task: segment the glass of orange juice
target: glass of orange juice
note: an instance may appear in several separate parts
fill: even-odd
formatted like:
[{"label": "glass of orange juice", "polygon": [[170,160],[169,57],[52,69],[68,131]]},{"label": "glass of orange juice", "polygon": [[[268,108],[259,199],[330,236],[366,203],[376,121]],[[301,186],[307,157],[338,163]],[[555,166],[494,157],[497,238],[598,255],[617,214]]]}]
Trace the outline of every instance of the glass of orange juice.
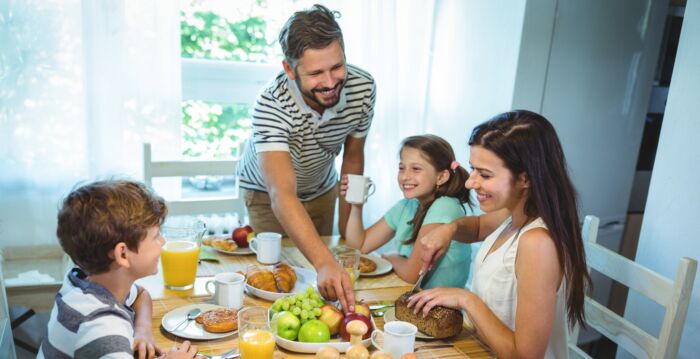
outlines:
[{"label": "glass of orange juice", "polygon": [[194,284],[199,256],[201,239],[206,229],[203,222],[191,217],[183,217],[181,218],[169,218],[161,227],[161,233],[166,241],[165,245],[161,248],[161,261],[165,286],[170,289],[179,290],[187,290],[192,288]]},{"label": "glass of orange juice", "polygon": [[347,271],[350,276],[353,288],[355,287],[355,282],[359,275],[359,266],[361,254],[360,250],[346,246],[338,246],[333,248],[332,252],[334,255],[337,262]]},{"label": "glass of orange juice", "polygon": [[242,359],[272,359],[275,347],[275,338],[269,324],[268,308],[257,306],[249,306],[241,309],[238,313],[239,347]]}]

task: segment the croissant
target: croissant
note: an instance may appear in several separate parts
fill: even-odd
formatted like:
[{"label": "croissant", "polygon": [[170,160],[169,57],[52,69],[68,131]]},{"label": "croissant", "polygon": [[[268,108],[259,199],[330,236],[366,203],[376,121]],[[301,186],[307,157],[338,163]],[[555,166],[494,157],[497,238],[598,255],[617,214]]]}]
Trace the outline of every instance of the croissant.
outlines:
[{"label": "croissant", "polygon": [[276,264],[273,270],[274,277],[276,284],[277,288],[280,292],[285,293],[290,293],[295,286],[297,279],[296,273],[293,268],[288,265],[284,263]]},{"label": "croissant", "polygon": [[277,288],[275,278],[272,272],[266,270],[262,270],[257,268],[251,268],[247,274],[247,283],[256,288],[262,290],[273,292],[278,292]]}]

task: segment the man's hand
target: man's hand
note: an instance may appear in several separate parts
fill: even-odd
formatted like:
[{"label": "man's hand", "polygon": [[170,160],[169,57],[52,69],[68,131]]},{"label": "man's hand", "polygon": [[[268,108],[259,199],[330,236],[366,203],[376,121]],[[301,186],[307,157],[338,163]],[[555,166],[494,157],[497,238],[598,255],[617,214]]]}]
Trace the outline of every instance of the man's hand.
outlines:
[{"label": "man's hand", "polygon": [[329,261],[320,265],[317,269],[317,274],[318,290],[323,297],[328,300],[339,300],[345,314],[346,313],[354,312],[355,298],[351,280],[349,275],[339,264],[334,261]]},{"label": "man's hand", "polygon": [[441,225],[422,237],[418,239],[417,243],[422,247],[422,264],[420,272],[421,273],[431,269],[433,263],[434,263],[445,254],[456,231],[456,226],[452,223],[451,223]]},{"label": "man's hand", "polygon": [[134,333],[133,349],[135,356],[139,359],[150,359],[154,358],[158,355],[162,354],[161,350],[156,346],[155,341],[151,333],[142,331],[137,328]]}]

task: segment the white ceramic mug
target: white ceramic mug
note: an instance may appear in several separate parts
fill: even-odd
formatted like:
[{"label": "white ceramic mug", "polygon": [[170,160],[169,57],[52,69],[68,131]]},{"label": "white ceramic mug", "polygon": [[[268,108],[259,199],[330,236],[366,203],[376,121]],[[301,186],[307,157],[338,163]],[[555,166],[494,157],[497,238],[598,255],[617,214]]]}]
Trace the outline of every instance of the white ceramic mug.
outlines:
[{"label": "white ceramic mug", "polygon": [[[245,278],[242,274],[233,272],[223,272],[215,275],[214,280],[210,280],[206,282],[205,287],[206,291],[211,295],[213,295],[215,303],[218,305],[238,310],[243,306],[244,286],[244,282]],[[214,284],[214,290],[210,290],[210,284]]]},{"label": "white ceramic mug", "polygon": [[373,194],[375,190],[375,186],[369,177],[363,176],[361,175],[349,174],[347,175],[348,181],[348,185],[347,190],[345,196],[345,201],[352,204],[362,204],[366,202],[369,196]]},{"label": "white ceramic mug", "polygon": [[258,262],[265,264],[274,264],[280,261],[282,235],[274,232],[264,232],[259,234],[251,240],[250,245],[251,250],[256,253]]},{"label": "white ceramic mug", "polygon": [[[375,329],[371,335],[371,340],[374,346],[382,350],[391,354],[394,359],[400,359],[405,353],[410,353],[414,351],[415,339],[417,332],[417,327],[410,323],[402,321],[393,321],[384,323],[384,330]],[[383,345],[378,345],[376,337],[380,335],[383,337]]]}]

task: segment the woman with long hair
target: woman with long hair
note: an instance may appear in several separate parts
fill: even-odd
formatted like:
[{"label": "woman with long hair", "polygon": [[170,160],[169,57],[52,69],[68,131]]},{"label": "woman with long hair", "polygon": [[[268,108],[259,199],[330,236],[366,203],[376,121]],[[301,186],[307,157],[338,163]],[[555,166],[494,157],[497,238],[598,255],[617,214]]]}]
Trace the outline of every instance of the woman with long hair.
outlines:
[{"label": "woman with long hair", "polygon": [[484,240],[474,262],[474,276],[471,289],[441,288],[422,291],[410,297],[409,306],[426,314],[433,306],[440,305],[465,310],[481,338],[502,358],[527,357],[568,358],[566,338],[568,324],[583,322],[583,308],[585,288],[590,283],[580,230],[576,192],[569,177],[561,144],[551,123],[542,116],[532,112],[520,110],[500,114],[475,128],[469,140],[471,173],[464,186],[475,191],[480,207],[486,214],[476,217],[463,217],[439,228],[419,240],[424,246],[424,267],[439,257],[452,238],[467,243]]}]

